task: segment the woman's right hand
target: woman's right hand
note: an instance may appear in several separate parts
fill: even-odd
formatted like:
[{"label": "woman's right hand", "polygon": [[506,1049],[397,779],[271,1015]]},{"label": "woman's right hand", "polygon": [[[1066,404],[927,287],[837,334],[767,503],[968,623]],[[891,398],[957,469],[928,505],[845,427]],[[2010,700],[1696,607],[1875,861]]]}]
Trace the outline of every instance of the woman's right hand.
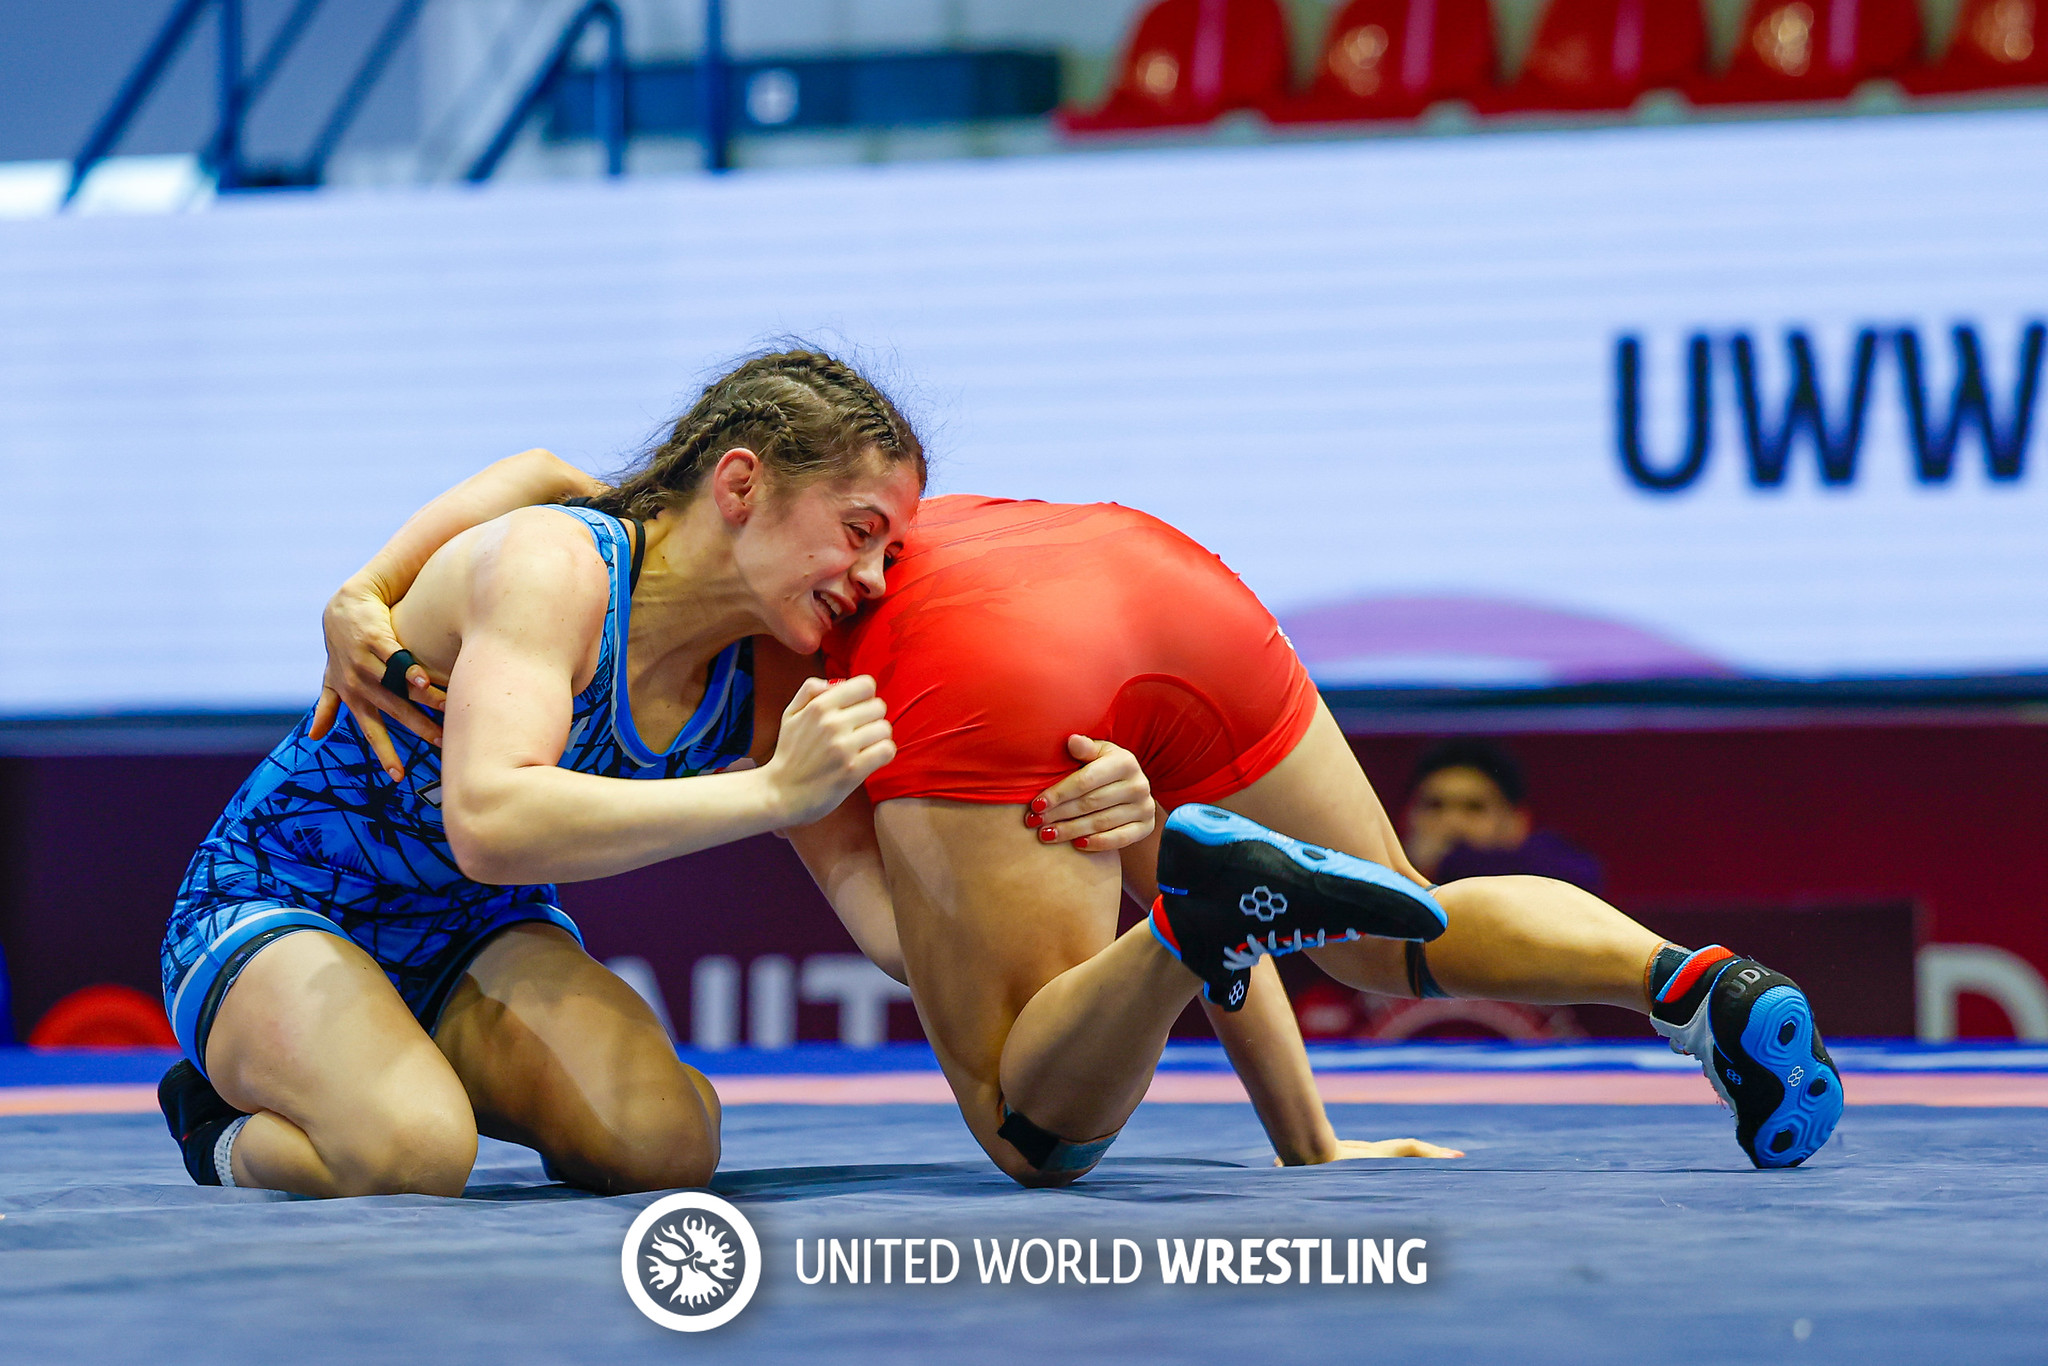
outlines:
[{"label": "woman's right hand", "polygon": [[877,697],[873,678],[865,675],[837,682],[816,678],[805,679],[783,714],[775,753],[762,771],[776,797],[781,814],[776,825],[784,828],[811,824],[833,811],[865,779],[895,757],[896,751],[883,702]]},{"label": "woman's right hand", "polygon": [[445,709],[445,692],[432,684],[425,668],[416,665],[406,672],[411,702],[396,697],[381,686],[386,662],[401,646],[393,630],[391,607],[373,586],[354,577],[332,596],[322,616],[327,654],[326,671],[309,734],[315,741],[327,735],[345,704],[388,775],[397,782],[405,772],[381,718],[386,713],[429,744],[441,744],[441,728],[413,703]]}]

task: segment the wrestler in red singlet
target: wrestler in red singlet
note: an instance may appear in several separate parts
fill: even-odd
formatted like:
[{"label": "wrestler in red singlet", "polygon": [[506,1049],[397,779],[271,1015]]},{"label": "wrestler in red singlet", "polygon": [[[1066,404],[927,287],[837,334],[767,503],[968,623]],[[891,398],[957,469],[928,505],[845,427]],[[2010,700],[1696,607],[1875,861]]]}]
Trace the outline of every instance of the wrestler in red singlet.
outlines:
[{"label": "wrestler in red singlet", "polygon": [[1068,505],[956,495],[925,500],[889,577],[886,596],[862,609],[826,646],[833,675],[871,674],[888,706],[899,755],[866,783],[871,798],[927,797],[991,803],[1026,802],[1072,770],[1066,739],[1075,733],[1112,741],[1137,754],[1162,807],[1216,800],[1247,787],[1279,763],[1304,735],[1315,712],[1318,693],[1271,614],[1217,556],[1158,519],[1114,504]]}]

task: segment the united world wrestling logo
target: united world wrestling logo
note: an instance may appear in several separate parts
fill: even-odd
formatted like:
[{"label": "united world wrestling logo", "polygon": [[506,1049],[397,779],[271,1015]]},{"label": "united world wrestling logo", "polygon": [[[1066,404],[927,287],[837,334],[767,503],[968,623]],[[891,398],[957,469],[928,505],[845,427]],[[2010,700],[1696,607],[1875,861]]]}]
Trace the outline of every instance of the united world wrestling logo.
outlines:
[{"label": "united world wrestling logo", "polygon": [[737,1315],[751,1299],[760,1281],[762,1258],[758,1238],[744,1215],[728,1202],[705,1192],[684,1192],[654,1202],[635,1219],[624,1240],[621,1253],[621,1273],[631,1300],[652,1321],[678,1331],[703,1331],[720,1326]]},{"label": "united world wrestling logo", "polygon": [[666,1301],[693,1310],[709,1309],[723,1300],[737,1284],[734,1273],[737,1251],[727,1231],[702,1218],[689,1217],[676,1224],[665,1225],[647,1239],[648,1265],[643,1269],[655,1290],[666,1292]]},{"label": "united world wrestling logo", "polygon": [[1284,894],[1273,891],[1263,884],[1241,896],[1239,904],[1242,913],[1268,923],[1287,910],[1287,900]]}]

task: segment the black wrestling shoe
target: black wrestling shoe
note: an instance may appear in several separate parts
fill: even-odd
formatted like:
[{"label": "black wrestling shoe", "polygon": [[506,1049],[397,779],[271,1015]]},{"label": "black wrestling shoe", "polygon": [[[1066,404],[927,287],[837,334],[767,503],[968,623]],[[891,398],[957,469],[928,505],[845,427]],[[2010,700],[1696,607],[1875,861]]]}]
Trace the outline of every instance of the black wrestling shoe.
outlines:
[{"label": "black wrestling shoe", "polygon": [[158,1088],[159,1103],[171,1133],[180,1146],[187,1171],[198,1185],[222,1185],[215,1164],[214,1150],[225,1127],[244,1115],[220,1098],[211,1084],[188,1060],[181,1059],[163,1076]]},{"label": "black wrestling shoe", "polygon": [[1841,1079],[1816,1028],[1809,1000],[1791,979],[1717,945],[1693,953],[1653,1000],[1651,1023],[1674,1049],[1699,1059],[1708,1079],[1735,1115],[1737,1142],[1757,1168],[1785,1168],[1799,1165],[1827,1142],[1842,1114],[1845,1103]]},{"label": "black wrestling shoe", "polygon": [[1291,839],[1246,818],[1210,805],[1185,805],[1172,812],[1162,836],[1158,865],[1159,898],[1150,921],[1154,933],[1171,953],[1203,980],[1205,998],[1228,1012],[1242,1008],[1250,972],[1260,956],[1274,956],[1369,936],[1419,940],[1434,940],[1447,926],[1443,910],[1423,888],[1380,864]]}]

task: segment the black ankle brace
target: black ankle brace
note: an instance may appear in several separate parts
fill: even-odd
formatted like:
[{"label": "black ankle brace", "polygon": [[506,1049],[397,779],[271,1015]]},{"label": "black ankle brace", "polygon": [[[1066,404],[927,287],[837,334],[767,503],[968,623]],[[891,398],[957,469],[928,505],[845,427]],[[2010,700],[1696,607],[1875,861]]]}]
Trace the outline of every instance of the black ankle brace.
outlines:
[{"label": "black ankle brace", "polygon": [[1406,969],[1409,988],[1415,999],[1448,999],[1451,995],[1437,983],[1427,964],[1425,947],[1422,942],[1411,940],[1406,943]]},{"label": "black ankle brace", "polygon": [[1646,983],[1647,995],[1653,1001],[1683,965],[1693,951],[1666,942],[1654,955],[1649,965]]}]

